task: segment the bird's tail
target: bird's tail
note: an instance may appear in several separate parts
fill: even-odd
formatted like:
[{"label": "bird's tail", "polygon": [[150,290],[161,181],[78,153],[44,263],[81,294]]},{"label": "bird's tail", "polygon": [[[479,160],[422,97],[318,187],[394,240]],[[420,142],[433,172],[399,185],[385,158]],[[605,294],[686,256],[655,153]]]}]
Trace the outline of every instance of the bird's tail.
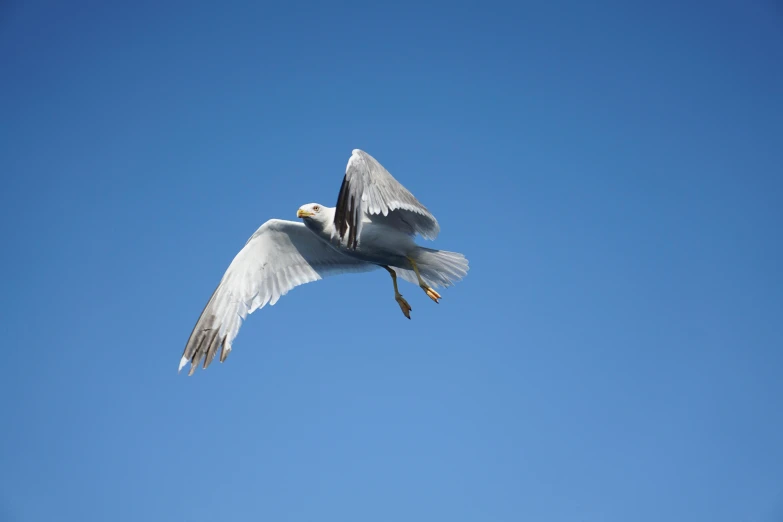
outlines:
[{"label": "bird's tail", "polygon": [[[459,253],[419,247],[411,255],[416,264],[420,274],[426,283],[433,287],[448,287],[463,279],[469,270],[469,264],[465,256]],[[399,277],[414,284],[418,285],[418,280],[414,271],[394,267]]]}]

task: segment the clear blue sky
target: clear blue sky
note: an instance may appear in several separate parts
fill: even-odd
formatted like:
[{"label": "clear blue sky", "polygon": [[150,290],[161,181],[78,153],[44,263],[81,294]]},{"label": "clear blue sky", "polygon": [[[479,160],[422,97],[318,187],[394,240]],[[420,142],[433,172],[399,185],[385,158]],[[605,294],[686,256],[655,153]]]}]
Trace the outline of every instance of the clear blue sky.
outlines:
[{"label": "clear blue sky", "polygon": [[[284,6],[260,3],[11,2],[0,7],[0,197],[5,344],[0,371],[0,521],[182,520],[369,521],[779,521],[783,515],[783,235],[783,11],[770,1],[607,3],[567,2],[428,6],[395,2]],[[413,307],[413,320],[402,318],[385,272],[345,276],[297,288],[275,305],[249,316],[228,360],[188,378],[175,372],[185,342],[205,302],[233,257],[256,228],[271,217],[292,219],[303,202],[333,204],[352,148],[368,150],[436,214],[443,229],[435,247],[464,252],[471,261],[471,274],[436,305],[410,283],[401,288]]]}]

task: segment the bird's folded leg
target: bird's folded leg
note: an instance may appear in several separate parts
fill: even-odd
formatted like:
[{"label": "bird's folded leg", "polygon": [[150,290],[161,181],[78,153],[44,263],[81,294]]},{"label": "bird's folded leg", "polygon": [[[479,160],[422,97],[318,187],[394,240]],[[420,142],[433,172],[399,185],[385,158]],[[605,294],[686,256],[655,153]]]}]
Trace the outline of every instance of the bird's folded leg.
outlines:
[{"label": "bird's folded leg", "polygon": [[407,258],[411,264],[419,282],[419,285],[422,289],[435,303],[439,303],[438,300],[442,298],[441,295],[428,285],[422,278],[420,274],[417,266],[415,262],[411,257],[407,257]]},{"label": "bird's folded leg", "polygon": [[399,306],[403,314],[410,320],[410,312],[412,309],[407,301],[401,295],[398,290],[397,282],[396,273],[393,269],[388,266],[382,265],[390,274],[393,282],[395,295],[395,299]]}]

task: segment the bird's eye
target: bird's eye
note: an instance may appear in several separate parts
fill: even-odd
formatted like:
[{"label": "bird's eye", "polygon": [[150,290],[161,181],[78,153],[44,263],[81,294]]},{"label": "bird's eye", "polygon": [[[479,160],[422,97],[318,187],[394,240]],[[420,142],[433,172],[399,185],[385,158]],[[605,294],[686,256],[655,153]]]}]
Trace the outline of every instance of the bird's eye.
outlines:
[{"label": "bird's eye", "polygon": [[320,206],[319,205],[315,205],[314,207],[313,205],[313,210],[317,212],[318,211],[320,210]]}]

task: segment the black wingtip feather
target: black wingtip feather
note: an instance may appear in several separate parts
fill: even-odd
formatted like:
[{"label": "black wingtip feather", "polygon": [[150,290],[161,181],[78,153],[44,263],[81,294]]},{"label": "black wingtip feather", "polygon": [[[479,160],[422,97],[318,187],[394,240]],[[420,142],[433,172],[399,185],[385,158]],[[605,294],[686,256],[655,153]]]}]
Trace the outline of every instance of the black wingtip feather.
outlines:
[{"label": "black wingtip feather", "polygon": [[339,235],[342,240],[348,227],[348,222],[347,209],[349,190],[349,183],[347,175],[345,174],[338,197],[335,214],[334,222]]},{"label": "black wingtip feather", "polygon": [[350,184],[346,173],[343,179],[337,202],[334,221],[336,229],[341,240],[345,239],[346,232],[348,232],[347,246],[355,250],[358,245],[358,238],[356,237],[357,223],[357,208],[355,198],[350,192]]}]

